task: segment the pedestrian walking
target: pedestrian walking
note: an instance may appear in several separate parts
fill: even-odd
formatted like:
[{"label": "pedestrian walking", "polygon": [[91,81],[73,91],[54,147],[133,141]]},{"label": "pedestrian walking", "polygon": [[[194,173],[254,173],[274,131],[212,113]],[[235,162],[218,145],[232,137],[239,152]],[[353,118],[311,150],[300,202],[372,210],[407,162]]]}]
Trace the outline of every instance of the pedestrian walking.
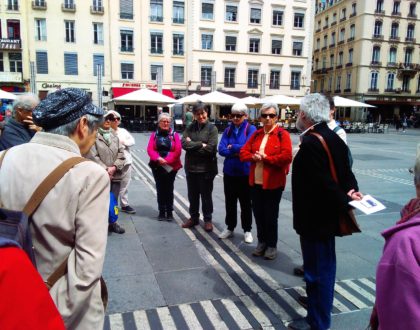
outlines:
[{"label": "pedestrian walking", "polygon": [[277,125],[279,110],[277,104],[271,103],[265,103],[261,108],[259,114],[263,127],[255,132],[240,151],[240,160],[246,162],[251,162],[249,181],[251,188],[251,192],[252,206],[257,228],[258,245],[252,253],[255,256],[264,256],[265,259],[273,260],[277,256],[278,222],[279,206],[282,194],[286,184],[286,178],[292,158],[292,146],[289,133]]},{"label": "pedestrian walking", "polygon": [[181,226],[184,228],[191,228],[198,224],[200,215],[199,210],[201,197],[203,219],[204,217],[204,229],[209,232],[213,230],[212,220],[213,206],[212,194],[213,190],[213,181],[218,172],[217,161],[217,157],[218,131],[215,125],[209,122],[208,115],[208,108],[204,103],[198,102],[193,108],[194,121],[187,127],[183,133],[182,142],[182,148],[186,151],[185,156],[185,169],[187,182],[190,218]]},{"label": "pedestrian walking", "polygon": [[[104,116],[104,120],[100,128],[99,127],[95,142],[88,153],[87,157],[98,164],[107,171],[111,184],[111,192],[114,196],[117,203],[118,203],[121,181],[125,174],[129,166],[125,165],[124,147],[111,127],[111,122],[115,119],[114,114],[107,112]],[[121,234],[125,233],[125,229],[121,226],[119,224],[117,220],[112,220],[109,224],[109,232]]]},{"label": "pedestrian walking", "polygon": [[156,186],[158,207],[159,212],[158,216],[158,220],[173,220],[174,183],[178,171],[182,166],[180,158],[182,148],[179,135],[171,127],[172,118],[168,113],[162,112],[158,118],[158,126],[155,132],[151,134],[148,144],[147,151],[150,158],[149,167],[150,165]]},{"label": "pedestrian walking", "polygon": [[193,113],[192,114],[191,110],[189,106],[186,108],[185,117],[185,128],[187,128],[192,122],[194,118]]},{"label": "pedestrian walking", "polygon": [[232,106],[230,118],[231,118],[230,124],[225,130],[220,141],[218,151],[221,156],[225,157],[223,169],[223,177],[225,201],[225,208],[226,212],[225,223],[227,227],[218,237],[224,239],[232,237],[235,228],[237,224],[237,204],[239,200],[241,211],[241,223],[244,234],[244,241],[249,244],[253,242],[253,239],[251,231],[252,227],[252,212],[250,190],[249,182],[250,162],[242,162],[239,158],[239,153],[241,148],[249,139],[256,130],[255,126],[250,124],[247,119],[248,117],[248,109],[246,105],[241,103],[237,103]]},{"label": "pedestrian walking", "polygon": [[[44,281],[66,260],[66,273],[55,282],[49,292],[63,319],[67,329],[103,329],[105,311],[101,296],[101,286],[100,279],[103,267],[107,238],[107,224],[109,197],[109,177],[101,167],[89,160],[76,165],[53,187],[33,214],[30,225],[37,268]],[[93,105],[87,91],[75,88],[65,88],[50,94],[33,110],[32,114],[35,125],[43,127],[43,131],[36,133],[30,142],[11,148],[4,157],[0,171],[0,204],[5,208],[13,210],[22,210],[36,188],[55,168],[69,158],[85,155],[95,142],[97,129],[103,119],[103,110]],[[20,318],[26,318],[23,313]]]},{"label": "pedestrian walking", "polygon": [[[303,97],[297,116],[297,128],[303,132],[300,137],[301,143],[293,162],[292,180],[293,226],[300,237],[304,266],[304,279],[306,283],[307,303],[307,314],[306,319],[293,321],[288,327],[292,329],[308,329],[325,330],[331,328],[331,316],[336,270],[335,237],[338,233],[338,223],[340,214],[349,210],[349,201],[362,199],[362,194],[358,192],[357,180],[351,170],[348,159],[348,149],[344,141],[328,127],[330,108],[329,103],[325,96],[318,94],[311,94]],[[334,179],[330,170],[329,159],[318,137],[312,134],[314,132],[318,134],[325,140],[333,159],[338,177],[338,183]]]},{"label": "pedestrian walking", "polygon": [[131,181],[132,169],[132,158],[130,148],[135,145],[135,139],[126,129],[119,127],[121,123],[121,116],[117,111],[111,110],[107,112],[110,116],[113,115],[113,117],[110,117],[111,122],[110,123],[111,127],[114,131],[124,148],[124,152],[125,162],[124,167],[125,171],[120,183],[120,190],[119,195],[120,199],[121,211],[130,214],[134,214],[137,212],[129,205],[128,196],[128,187]]}]

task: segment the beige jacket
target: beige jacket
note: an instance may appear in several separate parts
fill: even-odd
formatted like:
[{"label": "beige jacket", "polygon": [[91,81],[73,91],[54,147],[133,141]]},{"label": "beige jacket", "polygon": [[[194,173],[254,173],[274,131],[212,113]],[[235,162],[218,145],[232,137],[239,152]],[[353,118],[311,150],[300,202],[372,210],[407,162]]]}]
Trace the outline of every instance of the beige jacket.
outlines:
[{"label": "beige jacket", "polygon": [[110,146],[106,143],[102,135],[98,133],[95,144],[91,148],[87,156],[87,158],[91,159],[105,169],[112,166],[116,166],[117,170],[113,176],[112,181],[121,181],[122,178],[127,170],[127,165],[125,164],[124,145],[120,141],[114,131],[112,131],[111,136],[111,141]]},{"label": "beige jacket", "polygon": [[[104,316],[99,279],[102,272],[107,240],[109,193],[109,178],[106,171],[92,161],[79,163],[67,173],[49,193],[34,214],[31,229],[38,271],[44,280],[68,257],[68,274],[59,279],[51,289],[50,293],[61,314],[68,329],[102,329]],[[68,158],[81,155],[78,147],[70,138],[54,134],[38,132],[29,143],[17,146],[9,150],[4,159],[0,172],[0,203],[6,208],[14,210],[22,210],[34,190],[53,169]]]}]

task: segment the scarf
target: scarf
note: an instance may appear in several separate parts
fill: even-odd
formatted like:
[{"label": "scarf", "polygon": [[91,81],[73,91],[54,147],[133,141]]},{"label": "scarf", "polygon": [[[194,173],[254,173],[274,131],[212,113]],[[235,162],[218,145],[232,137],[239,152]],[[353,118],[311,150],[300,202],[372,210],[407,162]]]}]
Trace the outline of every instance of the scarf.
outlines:
[{"label": "scarf", "polygon": [[98,133],[103,136],[103,137],[105,141],[108,146],[111,144],[111,129],[106,130],[100,127],[98,130]]},{"label": "scarf", "polygon": [[396,224],[400,224],[404,223],[414,216],[418,213],[420,213],[420,198],[415,198],[409,201],[409,203],[405,205],[401,211],[401,219]]}]

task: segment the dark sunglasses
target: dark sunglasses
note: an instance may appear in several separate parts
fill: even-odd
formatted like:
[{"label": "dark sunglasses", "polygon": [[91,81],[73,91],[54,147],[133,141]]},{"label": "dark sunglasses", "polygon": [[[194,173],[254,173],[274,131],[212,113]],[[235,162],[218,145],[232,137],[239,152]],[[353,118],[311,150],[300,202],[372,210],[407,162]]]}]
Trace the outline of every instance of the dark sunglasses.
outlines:
[{"label": "dark sunglasses", "polygon": [[109,117],[105,118],[105,121],[114,121],[112,122],[117,121],[120,119],[118,118],[112,117]]},{"label": "dark sunglasses", "polygon": [[278,114],[274,114],[270,113],[271,114],[261,114],[261,118],[265,118],[264,119],[268,118],[268,117],[272,119],[278,116],[276,115]]},{"label": "dark sunglasses", "polygon": [[231,114],[231,116],[230,114],[231,118],[235,118],[239,119],[243,117],[245,115],[243,114]]}]

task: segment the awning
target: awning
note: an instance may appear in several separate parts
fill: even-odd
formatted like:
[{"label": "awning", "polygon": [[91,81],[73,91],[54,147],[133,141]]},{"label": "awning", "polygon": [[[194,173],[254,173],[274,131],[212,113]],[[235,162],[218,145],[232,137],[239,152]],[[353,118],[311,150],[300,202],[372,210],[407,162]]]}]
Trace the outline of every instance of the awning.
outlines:
[{"label": "awning", "polygon": [[[123,95],[139,90],[141,88],[134,88],[112,87],[112,90],[113,98],[116,98]],[[174,95],[170,89],[163,89],[162,92],[162,94],[172,98],[175,98]],[[151,90],[156,92],[158,90],[156,89],[151,89]]]}]

